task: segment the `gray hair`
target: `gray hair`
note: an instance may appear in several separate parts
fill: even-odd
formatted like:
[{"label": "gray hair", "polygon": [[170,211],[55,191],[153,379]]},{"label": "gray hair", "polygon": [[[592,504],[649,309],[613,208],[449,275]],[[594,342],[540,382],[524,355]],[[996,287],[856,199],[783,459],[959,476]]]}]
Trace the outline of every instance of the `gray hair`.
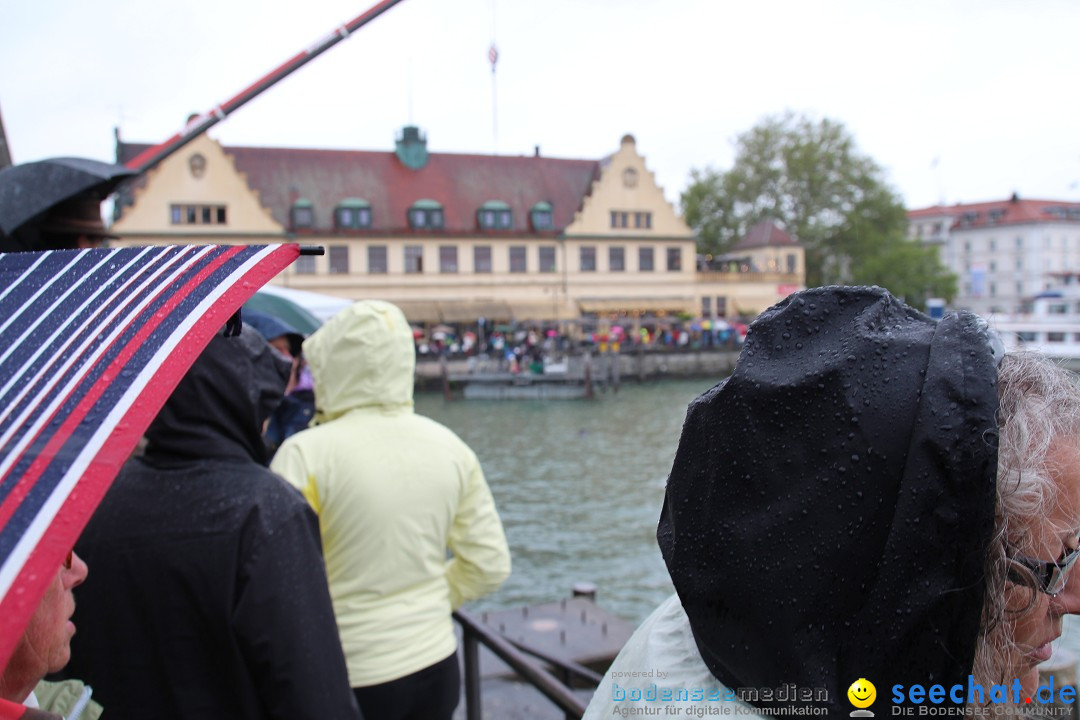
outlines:
[{"label": "gray hair", "polygon": [[[1012,632],[1015,620],[1034,610],[1038,599],[1033,575],[1009,560],[1008,549],[1027,545],[1031,540],[1032,519],[1049,517],[1058,502],[1058,486],[1051,475],[1056,470],[1049,455],[1054,439],[1080,437],[1080,388],[1072,374],[1035,352],[1005,354],[1000,365],[997,385],[999,398],[997,484],[994,533],[989,547],[986,566],[987,582],[980,633],[973,669],[975,680],[987,687],[993,684],[1004,684],[1013,678],[1020,654]],[[1024,582],[1030,598],[1026,607],[1020,611],[1006,609],[1005,593],[1011,563]]]}]

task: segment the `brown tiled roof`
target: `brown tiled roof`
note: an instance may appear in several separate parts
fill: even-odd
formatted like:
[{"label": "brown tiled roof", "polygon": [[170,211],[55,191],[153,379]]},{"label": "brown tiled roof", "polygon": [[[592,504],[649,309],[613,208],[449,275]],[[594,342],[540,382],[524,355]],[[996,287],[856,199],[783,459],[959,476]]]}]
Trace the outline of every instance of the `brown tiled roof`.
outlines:
[{"label": "brown tiled roof", "polygon": [[746,250],[766,247],[789,246],[797,246],[798,242],[774,221],[770,220],[763,220],[752,227],[747,233],[734,247],[733,251]]},{"label": "brown tiled roof", "polygon": [[[502,201],[511,207],[515,231],[531,232],[528,213],[537,203],[546,202],[553,206],[553,233],[562,230],[570,223],[600,172],[600,161],[526,156],[505,156],[429,153],[427,165],[416,171],[403,164],[394,152],[325,150],[255,147],[223,147],[278,222],[288,228],[291,204],[300,197],[313,203],[316,231],[334,228],[333,210],[346,198],[359,198],[371,203],[372,230],[383,232],[408,232],[407,211],[417,200],[435,200],[444,207],[444,227],[439,233],[477,233],[476,213],[486,201]],[[120,161],[139,153],[146,145],[123,144],[117,149]]]},{"label": "brown tiled roof", "polygon": [[949,206],[940,205],[908,211],[909,220],[931,219],[946,216],[953,221],[952,227],[983,227],[995,225],[1040,223],[1070,221],[1080,221],[1080,203],[1052,200],[1016,198],[999,201],[957,204]]}]

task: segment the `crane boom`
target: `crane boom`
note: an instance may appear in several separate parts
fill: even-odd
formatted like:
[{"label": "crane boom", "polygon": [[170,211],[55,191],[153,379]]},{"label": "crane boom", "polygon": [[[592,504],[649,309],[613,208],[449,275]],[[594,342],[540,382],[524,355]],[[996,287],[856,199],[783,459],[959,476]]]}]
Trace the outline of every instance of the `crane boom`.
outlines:
[{"label": "crane boom", "polygon": [[292,73],[401,1],[397,0],[383,0],[347,23],[338,27],[311,46],[298,53],[227,101],[216,106],[210,110],[189,120],[182,130],[167,140],[140,153],[125,164],[130,169],[142,173],[152,168],[240,107]]}]

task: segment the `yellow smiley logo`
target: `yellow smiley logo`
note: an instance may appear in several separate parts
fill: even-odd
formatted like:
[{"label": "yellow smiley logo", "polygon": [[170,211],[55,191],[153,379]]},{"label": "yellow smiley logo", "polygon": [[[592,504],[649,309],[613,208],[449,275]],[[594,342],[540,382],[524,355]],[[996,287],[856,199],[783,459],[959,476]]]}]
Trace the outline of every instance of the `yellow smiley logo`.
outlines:
[{"label": "yellow smiley logo", "polygon": [[854,707],[862,709],[866,708],[873,704],[876,698],[876,688],[872,683],[864,678],[860,678],[851,685],[848,690],[848,696],[849,700]]}]

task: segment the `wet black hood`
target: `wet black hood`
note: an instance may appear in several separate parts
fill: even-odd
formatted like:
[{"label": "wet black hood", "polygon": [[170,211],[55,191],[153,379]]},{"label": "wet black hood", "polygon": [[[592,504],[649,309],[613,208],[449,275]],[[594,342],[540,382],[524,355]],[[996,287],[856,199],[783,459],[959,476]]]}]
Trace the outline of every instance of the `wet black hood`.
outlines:
[{"label": "wet black hood", "polygon": [[766,312],[753,324],[733,375],[691,403],[670,477],[657,534],[664,559],[689,618],[699,650],[712,673],[729,687],[775,688],[787,685],[827,689],[835,714],[852,710],[845,691],[859,677],[874,682],[880,699],[873,709],[886,708],[892,684],[965,682],[972,665],[984,593],[984,558],[993,527],[996,462],[996,365],[982,320],[967,313],[949,315],[937,323],[879,289],[830,287],[800,292]]},{"label": "wet black hood", "polygon": [[263,423],[282,399],[291,368],[289,363],[278,358],[263,338],[252,328],[245,326],[239,336],[227,337],[220,333],[214,337],[186,374],[146,432],[148,443],[145,457],[149,462],[168,463],[213,458],[252,460],[265,465],[268,457],[261,433]]}]

